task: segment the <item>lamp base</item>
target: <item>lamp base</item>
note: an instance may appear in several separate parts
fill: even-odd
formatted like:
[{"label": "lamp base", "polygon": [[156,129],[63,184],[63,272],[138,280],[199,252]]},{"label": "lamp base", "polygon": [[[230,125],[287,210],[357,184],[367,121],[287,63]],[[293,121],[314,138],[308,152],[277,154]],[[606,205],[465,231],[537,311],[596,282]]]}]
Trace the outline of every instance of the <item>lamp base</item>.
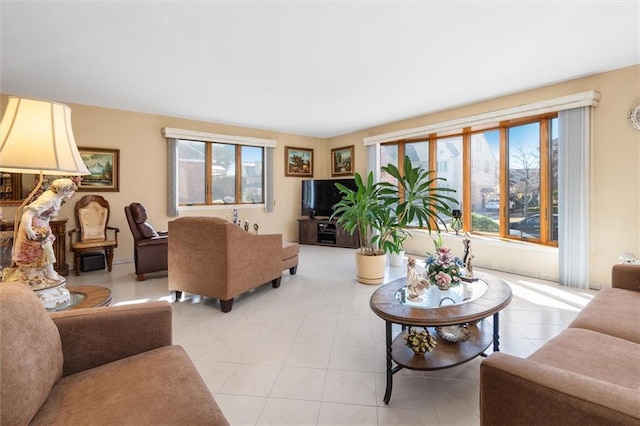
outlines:
[{"label": "lamp base", "polygon": [[22,282],[29,286],[36,294],[46,309],[51,310],[58,308],[61,306],[68,305],[71,297],[69,292],[66,288],[66,279],[62,277],[58,280],[53,280],[46,277],[45,272],[45,268],[39,268],[21,267],[4,268],[3,272],[2,281],[7,282]]}]

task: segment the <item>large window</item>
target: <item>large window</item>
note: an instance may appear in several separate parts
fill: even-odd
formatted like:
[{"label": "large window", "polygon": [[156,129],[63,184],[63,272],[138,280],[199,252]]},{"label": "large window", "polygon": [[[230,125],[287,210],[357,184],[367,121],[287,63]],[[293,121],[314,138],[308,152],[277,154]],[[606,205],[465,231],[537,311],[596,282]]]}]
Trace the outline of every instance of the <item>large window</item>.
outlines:
[{"label": "large window", "polygon": [[[446,181],[439,181],[438,186],[455,190],[457,194],[461,194],[463,186],[463,170],[462,147],[462,137],[457,136],[453,137],[439,138],[436,140],[437,164],[437,177],[446,179]],[[462,199],[458,199],[459,205],[449,205],[449,209],[461,209]],[[444,194],[451,196],[451,193]],[[444,221],[446,218],[441,217]]]},{"label": "large window", "polygon": [[471,160],[470,181],[471,203],[470,207],[471,217],[471,231],[499,234],[500,230],[500,208],[501,204],[500,171],[500,133],[497,129],[470,134],[471,147],[470,154]]},{"label": "large window", "polygon": [[264,148],[253,146],[184,140],[178,140],[178,201],[180,205],[210,205],[260,203],[264,203]]},{"label": "large window", "polygon": [[[398,164],[403,155],[409,155],[413,163],[435,171],[438,177],[446,178],[446,184],[439,181],[438,185],[457,190],[453,197],[458,199],[459,205],[449,207],[462,210],[464,230],[507,238],[519,239],[553,245],[557,244],[558,234],[558,119],[554,114],[506,122],[478,129],[467,128],[441,136],[434,134],[419,141],[399,141],[381,145],[381,165],[391,162]],[[417,145],[424,154],[418,159],[414,160]],[[401,154],[391,157],[390,152]]]}]

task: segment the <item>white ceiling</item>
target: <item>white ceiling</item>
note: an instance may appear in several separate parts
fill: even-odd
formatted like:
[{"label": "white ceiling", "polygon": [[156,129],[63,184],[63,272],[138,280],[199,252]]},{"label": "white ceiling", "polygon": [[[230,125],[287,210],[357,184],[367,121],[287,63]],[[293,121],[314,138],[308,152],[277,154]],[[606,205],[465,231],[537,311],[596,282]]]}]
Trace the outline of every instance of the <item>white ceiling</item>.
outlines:
[{"label": "white ceiling", "polygon": [[267,129],[318,137],[329,137],[482,100],[640,63],[640,1],[538,1],[534,2],[438,1],[389,2],[373,1],[186,1],[180,2],[142,1],[34,2],[2,0],[0,12],[1,62],[0,89],[3,93]]}]

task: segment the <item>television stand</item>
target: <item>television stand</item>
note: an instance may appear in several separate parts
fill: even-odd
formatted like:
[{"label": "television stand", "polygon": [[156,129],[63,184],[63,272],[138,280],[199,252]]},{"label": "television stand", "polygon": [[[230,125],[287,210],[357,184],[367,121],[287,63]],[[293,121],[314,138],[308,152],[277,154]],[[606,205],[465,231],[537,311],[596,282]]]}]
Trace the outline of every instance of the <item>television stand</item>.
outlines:
[{"label": "television stand", "polygon": [[299,225],[299,243],[304,244],[328,246],[348,248],[359,248],[359,238],[357,230],[353,237],[345,231],[335,220],[323,219],[316,217],[312,219],[308,218],[298,219]]}]

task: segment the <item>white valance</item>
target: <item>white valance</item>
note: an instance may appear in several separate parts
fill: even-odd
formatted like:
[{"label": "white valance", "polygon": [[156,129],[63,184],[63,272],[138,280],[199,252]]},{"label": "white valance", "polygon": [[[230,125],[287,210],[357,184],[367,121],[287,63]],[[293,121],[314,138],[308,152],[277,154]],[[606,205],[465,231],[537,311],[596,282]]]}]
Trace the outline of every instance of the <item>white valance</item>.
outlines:
[{"label": "white valance", "polygon": [[388,142],[425,136],[434,133],[445,132],[470,127],[496,123],[501,121],[548,113],[555,112],[587,106],[597,107],[600,97],[600,93],[596,91],[588,91],[575,94],[519,106],[437,123],[424,126],[376,135],[364,138],[363,142],[365,146]]},{"label": "white valance", "polygon": [[187,130],[167,127],[162,128],[162,134],[167,138],[173,138],[177,139],[224,143],[230,144],[254,146],[275,148],[277,144],[276,140],[272,139],[220,134]]}]

